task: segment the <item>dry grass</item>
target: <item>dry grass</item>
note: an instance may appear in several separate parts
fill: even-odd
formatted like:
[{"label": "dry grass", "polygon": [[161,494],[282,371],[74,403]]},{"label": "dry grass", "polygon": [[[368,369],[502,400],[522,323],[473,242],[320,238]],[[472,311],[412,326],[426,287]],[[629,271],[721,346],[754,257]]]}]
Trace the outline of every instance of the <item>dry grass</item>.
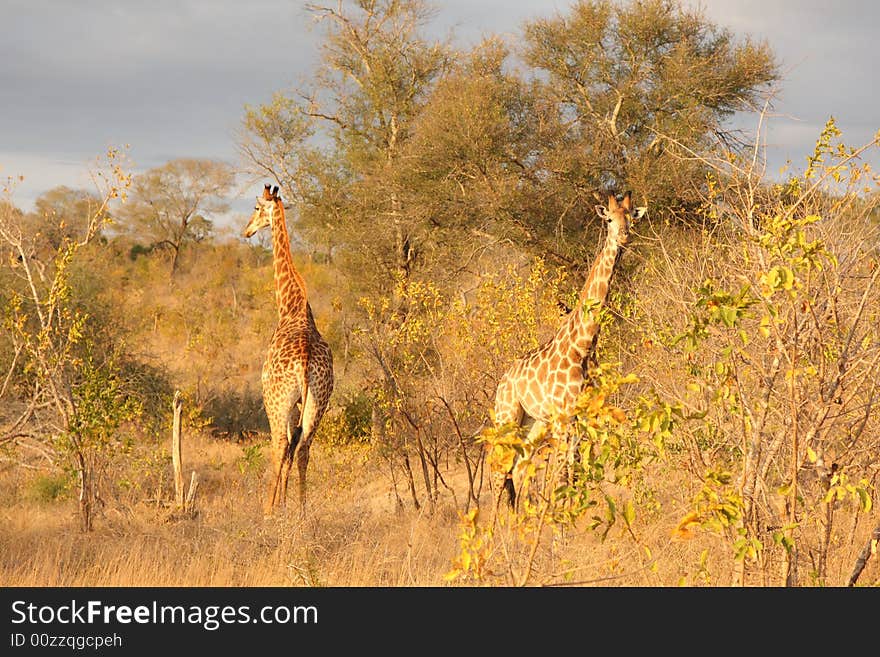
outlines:
[{"label": "dry grass", "polygon": [[[310,466],[310,511],[302,522],[292,507],[276,518],[262,518],[260,471],[242,467],[243,446],[199,436],[191,438],[184,455],[185,468],[197,470],[201,479],[194,516],[176,515],[167,503],[173,496],[166,486],[158,503],[155,498],[105,504],[91,535],[78,532],[75,500],[40,501],[27,494],[34,472],[8,468],[0,482],[0,583],[4,586],[294,586],[393,587],[461,585],[444,580],[458,551],[459,518],[451,498],[439,500],[434,513],[397,509],[392,484],[380,461],[361,449],[330,449],[315,445]],[[690,541],[671,540],[671,532],[687,505],[691,492],[669,464],[653,475],[663,487],[649,512],[645,506],[636,527],[638,543],[621,531],[613,530],[604,541],[585,529],[568,529],[545,541],[536,563],[535,582],[579,586],[689,586],[726,585],[730,580],[731,560],[718,539],[703,534]],[[843,583],[871,527],[864,521],[847,536],[841,536],[831,579]],[[877,585],[880,571],[874,558],[859,584]],[[501,576],[487,579],[487,585],[503,584]],[[706,550],[706,561],[700,566],[702,551]]]},{"label": "dry grass", "polygon": [[[331,458],[316,447],[309,474],[311,486],[310,512],[304,522],[291,507],[277,518],[263,519],[261,504],[262,487],[255,472],[239,468],[243,449],[235,444],[195,438],[184,455],[184,463],[201,475],[195,515],[182,517],[167,506],[171,491],[166,490],[163,501],[148,500],[129,505],[106,505],[90,536],[77,532],[74,501],[42,502],[28,500],[22,493],[28,480],[7,478],[3,492],[2,527],[0,535],[0,579],[3,585],[72,586],[273,586],[277,585],[400,586],[434,584],[441,580],[455,542],[455,515],[440,511],[430,518],[422,514],[390,512],[389,493],[369,466]],[[356,482],[350,474],[357,469],[364,481]]]}]

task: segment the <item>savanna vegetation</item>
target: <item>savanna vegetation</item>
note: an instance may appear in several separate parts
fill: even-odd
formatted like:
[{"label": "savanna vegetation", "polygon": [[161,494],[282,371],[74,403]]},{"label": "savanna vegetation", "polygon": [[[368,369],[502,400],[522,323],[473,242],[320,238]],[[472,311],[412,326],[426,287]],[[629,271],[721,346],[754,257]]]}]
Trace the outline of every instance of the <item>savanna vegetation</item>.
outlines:
[{"label": "savanna vegetation", "polygon": [[[430,7],[419,0],[361,0],[308,6],[324,36],[320,63],[309,86],[278,91],[268,104],[243,107],[236,164],[183,158],[137,175],[127,169],[124,151],[111,150],[94,176],[95,190],[51,189],[26,213],[16,207],[13,179],[0,206],[0,514],[0,580],[6,585],[410,585],[875,586],[879,583],[877,493],[880,445],[880,221],[878,176],[865,161],[880,142],[848,147],[830,115],[814,150],[784,172],[765,171],[761,128],[781,76],[770,45],[739,38],[676,0],[574,2],[566,12],[530,21],[511,42],[491,36],[468,50],[430,38]],[[286,203],[296,265],[307,284],[317,324],[334,351],[336,388],[312,448],[308,513],[262,518],[268,428],[260,394],[260,367],[277,318],[268,235],[242,240],[245,217],[222,221],[235,180],[278,184]],[[493,425],[491,409],[498,380],[512,361],[545,342],[572,307],[604,237],[593,194],[629,190],[649,214],[632,228],[603,315],[592,386],[526,451],[522,431]],[[183,398],[184,469],[199,473],[196,499],[184,509],[175,504],[170,445],[174,391]],[[490,472],[507,470],[516,454],[527,454],[524,503],[515,512],[496,507]],[[733,129],[734,114],[754,120],[753,132]]]}]

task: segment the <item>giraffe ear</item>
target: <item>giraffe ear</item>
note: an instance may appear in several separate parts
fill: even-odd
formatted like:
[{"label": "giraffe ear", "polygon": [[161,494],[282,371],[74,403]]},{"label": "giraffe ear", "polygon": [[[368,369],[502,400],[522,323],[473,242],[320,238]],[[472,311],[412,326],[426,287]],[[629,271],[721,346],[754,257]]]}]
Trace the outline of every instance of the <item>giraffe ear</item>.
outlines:
[{"label": "giraffe ear", "polygon": [[647,210],[647,206],[640,206],[635,208],[633,212],[631,213],[633,218],[637,220],[642,218],[646,214]]},{"label": "giraffe ear", "polygon": [[615,195],[609,192],[608,199],[608,210],[613,212],[618,209],[619,205]]},{"label": "giraffe ear", "polygon": [[601,205],[596,205],[594,206],[596,214],[601,218],[605,219],[606,217],[606,210],[605,206]]},{"label": "giraffe ear", "polygon": [[624,193],[621,204],[625,210],[630,211],[632,207],[631,200],[631,191],[628,190]]}]

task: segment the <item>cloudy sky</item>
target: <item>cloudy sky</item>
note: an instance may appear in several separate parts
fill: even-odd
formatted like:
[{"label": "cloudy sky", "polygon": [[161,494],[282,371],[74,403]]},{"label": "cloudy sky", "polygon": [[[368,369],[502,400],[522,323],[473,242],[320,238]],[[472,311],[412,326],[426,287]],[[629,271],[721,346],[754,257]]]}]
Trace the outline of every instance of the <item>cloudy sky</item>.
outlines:
[{"label": "cloudy sky", "polygon": [[[13,194],[16,205],[28,211],[41,193],[60,184],[92,189],[88,171],[109,146],[127,145],[131,169],[136,173],[178,157],[206,157],[236,162],[235,134],[246,106],[267,102],[274,91],[288,89],[304,80],[317,60],[318,33],[300,0],[155,0],[146,3],[126,0],[0,0],[0,177],[25,176]],[[703,9],[708,19],[737,33],[768,40],[781,62],[784,78],[767,134],[771,169],[790,161],[800,167],[829,115],[834,115],[847,143],[862,146],[880,127],[880,75],[876,61],[876,27],[880,22],[880,4],[871,0],[684,0]],[[438,13],[430,27],[431,33],[468,46],[489,33],[514,36],[525,19],[565,12],[571,3],[563,0],[434,0]],[[248,205],[254,189],[239,190],[242,206]]]}]

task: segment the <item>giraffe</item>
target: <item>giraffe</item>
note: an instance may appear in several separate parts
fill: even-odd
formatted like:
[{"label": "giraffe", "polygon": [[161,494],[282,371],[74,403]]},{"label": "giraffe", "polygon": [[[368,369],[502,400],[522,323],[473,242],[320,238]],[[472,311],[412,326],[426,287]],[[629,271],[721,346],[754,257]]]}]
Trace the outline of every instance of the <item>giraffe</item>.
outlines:
[{"label": "giraffe", "polygon": [[[517,426],[525,426],[531,421],[527,444],[538,436],[555,411],[563,410],[575,400],[588,382],[589,361],[594,357],[596,338],[599,328],[599,312],[606,300],[611,280],[623,246],[627,243],[631,223],[644,215],[646,207],[632,208],[631,192],[627,191],[620,202],[614,194],[608,193],[607,207],[600,205],[595,206],[596,213],[607,222],[607,234],[604,246],[594,262],[587,279],[579,295],[579,304],[569,314],[551,339],[539,348],[513,363],[500,380],[496,392],[494,411],[494,421],[496,428],[511,423]],[[518,482],[517,469],[515,465],[505,476],[502,488],[507,491],[510,506],[515,507]]]},{"label": "giraffe", "polygon": [[[265,513],[269,515],[286,500],[288,478],[293,461],[297,463],[300,512],[305,514],[306,496],[306,476],[311,440],[327,406],[334,384],[332,351],[316,327],[308,299],[305,283],[292,261],[283,203],[276,185],[273,189],[267,184],[243,233],[247,239],[264,227],[271,227],[273,250],[274,282],[278,312],[278,323],[271,338],[263,366],[261,379],[263,399],[271,430],[272,472],[264,505]],[[298,403],[300,410],[294,424],[293,412]]]}]

